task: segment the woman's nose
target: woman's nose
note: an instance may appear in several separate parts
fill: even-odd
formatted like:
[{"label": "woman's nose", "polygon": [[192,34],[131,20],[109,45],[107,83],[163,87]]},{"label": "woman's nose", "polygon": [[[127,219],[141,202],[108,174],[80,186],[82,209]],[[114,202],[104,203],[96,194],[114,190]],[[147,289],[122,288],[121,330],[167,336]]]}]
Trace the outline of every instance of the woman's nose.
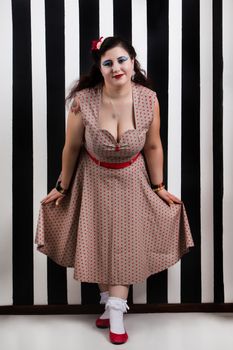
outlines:
[{"label": "woman's nose", "polygon": [[120,70],[120,64],[118,62],[114,62],[112,66],[113,73],[114,72],[116,72]]}]

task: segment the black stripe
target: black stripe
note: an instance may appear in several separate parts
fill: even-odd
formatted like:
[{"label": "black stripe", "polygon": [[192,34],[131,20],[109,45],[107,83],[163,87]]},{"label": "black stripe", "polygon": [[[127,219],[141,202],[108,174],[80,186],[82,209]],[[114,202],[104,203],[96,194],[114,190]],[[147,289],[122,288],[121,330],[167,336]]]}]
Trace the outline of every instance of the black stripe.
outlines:
[{"label": "black stripe", "polygon": [[[45,0],[46,41],[47,99],[47,122],[48,166],[48,193],[54,187],[62,166],[62,150],[64,145],[65,127],[65,114],[64,99],[65,95],[64,50],[64,0]],[[66,272],[66,268],[59,266],[48,258],[48,304],[63,304],[67,303],[67,293]]]},{"label": "black stripe", "polygon": [[[168,118],[168,0],[157,0],[159,1],[147,0],[147,15],[148,37],[148,58],[147,71],[148,75],[152,80],[154,82],[153,87],[157,94],[160,106],[161,122],[161,139],[163,147],[164,157],[164,182],[167,183],[167,140]],[[147,297],[148,303],[163,303],[167,302],[167,269],[157,274],[155,274],[147,279]]]},{"label": "black stripe", "polygon": [[[99,2],[90,0],[79,0],[80,24],[80,75],[85,74],[89,72],[90,68],[93,63],[91,55],[91,46],[92,40],[95,40],[99,38]],[[100,298],[98,285],[93,283],[81,282],[81,300],[82,304],[92,304],[99,303]]]},{"label": "black stripe", "polygon": [[215,0],[213,3],[213,177],[214,217],[214,302],[224,302],[223,266],[223,219],[222,215],[223,205],[223,137],[223,83],[222,79],[223,69],[222,44],[222,0]]},{"label": "black stripe", "polygon": [[[166,303],[156,304],[137,303],[133,304],[128,300],[127,304],[129,305],[131,314],[148,313],[169,313],[188,312],[223,313],[233,313],[233,303],[185,303],[181,304],[175,303],[164,304]],[[0,306],[0,315],[46,315],[53,314],[51,315],[74,314],[99,314],[104,312],[104,305],[94,304],[89,305],[49,305],[11,306],[13,305]],[[226,317],[231,317],[231,315],[223,315]]]},{"label": "black stripe", "polygon": [[181,197],[184,202],[187,212],[195,245],[195,249],[183,256],[181,263],[181,298],[182,302],[201,302],[201,268],[200,245],[200,148],[199,144],[200,140],[200,76],[200,70],[199,53],[200,49],[199,38],[199,1],[195,0],[183,0],[182,5],[182,146]]},{"label": "black stripe", "polygon": [[131,0],[114,0],[113,2],[114,30],[114,36],[118,35],[129,41],[131,44],[132,40],[132,9]]},{"label": "black stripe", "polygon": [[91,55],[91,46],[92,40],[97,40],[99,37],[99,2],[90,0],[79,0],[79,12],[80,18],[79,16],[80,38],[80,74],[87,74],[92,66],[93,62]]},{"label": "black stripe", "polygon": [[13,183],[12,187],[13,193],[13,288],[13,305],[26,304],[24,305],[33,304],[33,166],[32,133],[32,88],[31,65],[31,38],[30,15],[30,0],[19,1],[12,0],[13,38]]}]

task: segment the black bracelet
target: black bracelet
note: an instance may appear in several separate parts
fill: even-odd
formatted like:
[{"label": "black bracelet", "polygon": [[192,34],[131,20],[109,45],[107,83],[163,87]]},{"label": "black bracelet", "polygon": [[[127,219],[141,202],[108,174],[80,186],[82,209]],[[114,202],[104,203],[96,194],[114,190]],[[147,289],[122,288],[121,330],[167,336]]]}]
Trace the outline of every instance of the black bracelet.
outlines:
[{"label": "black bracelet", "polygon": [[63,189],[61,186],[61,180],[58,180],[55,187],[57,191],[64,195],[66,195],[68,193],[68,189]]},{"label": "black bracelet", "polygon": [[151,187],[154,191],[154,189],[158,189],[164,186],[163,180],[160,184],[151,184]]}]

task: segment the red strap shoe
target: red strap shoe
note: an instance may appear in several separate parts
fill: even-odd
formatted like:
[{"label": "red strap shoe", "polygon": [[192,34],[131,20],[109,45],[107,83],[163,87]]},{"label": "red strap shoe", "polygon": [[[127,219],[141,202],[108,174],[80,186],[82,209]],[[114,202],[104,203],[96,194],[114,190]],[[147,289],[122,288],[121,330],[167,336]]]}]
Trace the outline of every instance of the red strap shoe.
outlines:
[{"label": "red strap shoe", "polygon": [[[129,308],[129,307],[127,304],[127,299],[124,299],[116,297],[109,297],[105,308],[108,309],[109,307],[110,311],[110,321],[111,319],[111,309],[121,310],[124,313],[126,313]],[[114,344],[121,344],[125,343],[128,339],[128,335],[125,329],[124,328],[125,333],[121,333],[121,334],[111,332],[111,328],[110,326],[109,333],[109,337],[110,341]]]},{"label": "red strap shoe", "polygon": [[114,344],[121,344],[125,343],[128,339],[128,335],[127,332],[126,332],[122,334],[118,334],[114,333],[109,330],[109,337],[110,341]]},{"label": "red strap shoe", "polygon": [[96,321],[96,326],[99,328],[109,328],[110,326],[110,320],[108,319],[104,319],[98,318]]}]

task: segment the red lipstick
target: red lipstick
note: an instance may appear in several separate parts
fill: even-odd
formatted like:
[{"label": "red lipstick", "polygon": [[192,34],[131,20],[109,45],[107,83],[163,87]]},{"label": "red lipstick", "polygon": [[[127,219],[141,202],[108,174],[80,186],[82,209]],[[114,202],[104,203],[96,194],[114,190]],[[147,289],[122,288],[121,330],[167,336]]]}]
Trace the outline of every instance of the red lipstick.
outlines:
[{"label": "red lipstick", "polygon": [[121,76],[125,75],[123,74],[118,74],[120,75],[116,75],[113,77],[117,79],[121,78]]}]

